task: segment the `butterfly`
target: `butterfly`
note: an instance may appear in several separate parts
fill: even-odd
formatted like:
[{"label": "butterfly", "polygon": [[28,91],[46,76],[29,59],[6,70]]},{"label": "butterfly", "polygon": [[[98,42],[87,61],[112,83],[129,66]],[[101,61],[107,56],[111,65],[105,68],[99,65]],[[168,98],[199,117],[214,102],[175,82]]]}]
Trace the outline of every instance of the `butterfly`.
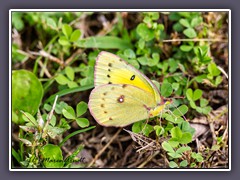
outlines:
[{"label": "butterfly", "polygon": [[91,92],[89,99],[88,106],[91,114],[98,123],[103,126],[123,127],[133,123],[139,121],[153,117],[157,116],[164,110],[165,106],[169,101],[165,102],[158,89],[149,78],[142,73],[127,62],[116,55],[108,52],[102,51],[97,57],[94,72],[94,84],[95,88]]}]

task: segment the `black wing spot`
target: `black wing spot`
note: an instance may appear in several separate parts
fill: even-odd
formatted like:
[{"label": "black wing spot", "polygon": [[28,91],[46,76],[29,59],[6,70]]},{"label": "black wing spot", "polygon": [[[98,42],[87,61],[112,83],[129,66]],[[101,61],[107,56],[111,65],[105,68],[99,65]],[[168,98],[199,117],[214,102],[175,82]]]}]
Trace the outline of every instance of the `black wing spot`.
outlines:
[{"label": "black wing spot", "polygon": [[123,61],[120,57],[119,60],[121,63]]},{"label": "black wing spot", "polygon": [[112,63],[108,63],[108,66],[111,67],[112,67]]},{"label": "black wing spot", "polygon": [[105,114],[107,114],[107,111],[104,111]]},{"label": "black wing spot", "polygon": [[112,69],[108,69],[109,73],[111,70]]},{"label": "black wing spot", "polygon": [[112,82],[108,82],[108,84],[112,84]]},{"label": "black wing spot", "polygon": [[104,108],[104,104],[101,104],[101,107]]},{"label": "black wing spot", "polygon": [[130,79],[130,80],[134,80],[135,79],[135,75],[132,75]]},{"label": "black wing spot", "polygon": [[103,95],[106,96],[107,94],[107,92],[104,92]]},{"label": "black wing spot", "polygon": [[108,73],[107,77],[110,78],[111,77]]},{"label": "black wing spot", "polygon": [[113,120],[110,116],[109,120]]},{"label": "black wing spot", "polygon": [[123,103],[124,101],[125,96],[123,95],[122,95],[116,100],[120,103]]}]

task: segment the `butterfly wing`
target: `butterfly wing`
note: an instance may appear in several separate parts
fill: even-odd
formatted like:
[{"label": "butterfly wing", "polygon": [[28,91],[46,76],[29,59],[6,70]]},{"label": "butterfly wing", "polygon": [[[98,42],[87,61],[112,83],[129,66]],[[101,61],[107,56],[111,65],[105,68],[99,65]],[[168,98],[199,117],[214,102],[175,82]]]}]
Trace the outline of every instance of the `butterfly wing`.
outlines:
[{"label": "butterfly wing", "polygon": [[149,109],[157,106],[154,97],[148,92],[144,90],[134,86],[126,84],[108,84],[106,85],[101,85],[96,87],[91,93],[88,104],[90,111],[92,115],[98,123],[104,126],[109,126],[122,127],[141,120],[149,118]]},{"label": "butterfly wing", "polygon": [[160,94],[158,90],[154,84],[145,75],[135,68],[119,57],[113,54],[108,52],[102,51],[98,56],[96,61],[94,78],[95,76],[94,84],[95,82],[95,87],[105,84],[129,84],[140,88],[147,92],[148,92],[154,97],[156,102],[160,105],[161,99]]}]

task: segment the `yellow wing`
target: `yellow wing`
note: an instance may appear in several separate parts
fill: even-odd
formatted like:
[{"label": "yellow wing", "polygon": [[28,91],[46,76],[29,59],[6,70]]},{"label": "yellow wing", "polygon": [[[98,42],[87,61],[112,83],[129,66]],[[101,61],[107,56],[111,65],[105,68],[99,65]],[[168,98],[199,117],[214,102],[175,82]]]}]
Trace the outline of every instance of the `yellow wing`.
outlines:
[{"label": "yellow wing", "polygon": [[142,73],[135,68],[119,57],[111,53],[102,51],[98,56],[96,61],[94,79],[95,87],[105,84],[129,84],[137,87],[144,90],[145,92],[149,92],[151,97],[152,95],[158,105],[159,104],[161,103],[161,99],[159,91],[153,83]]},{"label": "yellow wing", "polygon": [[108,84],[106,85],[101,85],[96,87],[91,93],[88,104],[90,111],[92,115],[98,123],[104,126],[109,126],[122,127],[141,120],[149,118],[151,115],[148,113],[157,107],[156,101],[153,96],[149,92],[134,86],[126,84]]}]

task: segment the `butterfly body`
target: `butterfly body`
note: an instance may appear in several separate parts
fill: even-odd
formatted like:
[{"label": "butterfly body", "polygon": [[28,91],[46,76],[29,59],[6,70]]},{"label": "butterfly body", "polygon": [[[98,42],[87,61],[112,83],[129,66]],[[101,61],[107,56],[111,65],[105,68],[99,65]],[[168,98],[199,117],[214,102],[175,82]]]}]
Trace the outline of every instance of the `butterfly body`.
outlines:
[{"label": "butterfly body", "polygon": [[96,61],[94,75],[94,83],[95,87],[90,94],[89,103],[88,103],[90,112],[95,119],[98,123],[104,126],[109,126],[122,127],[141,120],[156,116],[160,114],[164,108],[164,103],[156,86],[143,74],[125,61],[119,57],[111,53],[107,52],[101,52],[98,56]]}]

